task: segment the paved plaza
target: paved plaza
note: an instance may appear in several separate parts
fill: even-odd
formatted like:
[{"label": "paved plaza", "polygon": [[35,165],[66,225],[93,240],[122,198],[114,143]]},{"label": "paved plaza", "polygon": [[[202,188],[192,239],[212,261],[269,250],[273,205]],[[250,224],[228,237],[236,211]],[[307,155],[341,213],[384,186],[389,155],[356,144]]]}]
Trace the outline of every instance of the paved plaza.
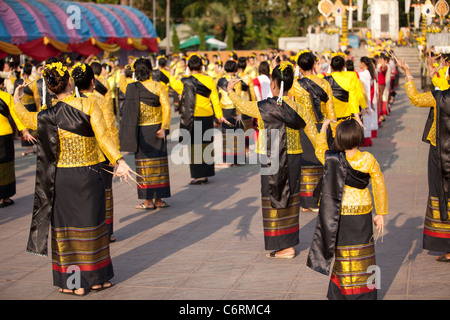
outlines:
[{"label": "paved plaza", "polygon": [[[207,185],[189,186],[190,177],[188,165],[170,165],[170,173],[172,197],[165,200],[170,204],[169,208],[147,211],[133,209],[139,202],[136,192],[126,184],[114,179],[114,228],[117,241],[110,246],[115,274],[113,288],[81,298],[60,294],[52,284],[51,257],[38,257],[25,252],[32,212],[35,175],[35,156],[20,157],[24,149],[16,139],[16,167],[17,193],[14,198],[15,205],[0,210],[0,299],[52,300],[57,299],[181,300],[325,300],[329,278],[309,269],[305,263],[313,233],[317,214],[302,211],[300,215],[300,243],[296,248],[297,256],[293,259],[278,260],[265,258],[260,197],[260,179],[258,165],[252,165],[216,169],[216,174]],[[381,269],[380,300],[419,300],[450,299],[450,264],[435,262],[437,253],[422,250],[422,231],[427,198],[427,163],[428,147],[421,138],[428,111],[411,106],[402,86],[403,78],[392,111],[381,129],[372,147],[364,148],[377,158],[384,174],[389,196],[389,213],[385,235],[376,244],[377,264]],[[175,113],[171,129],[177,129],[179,120]],[[127,155],[126,160],[134,166],[133,155]],[[170,142],[172,149],[176,142]]]}]

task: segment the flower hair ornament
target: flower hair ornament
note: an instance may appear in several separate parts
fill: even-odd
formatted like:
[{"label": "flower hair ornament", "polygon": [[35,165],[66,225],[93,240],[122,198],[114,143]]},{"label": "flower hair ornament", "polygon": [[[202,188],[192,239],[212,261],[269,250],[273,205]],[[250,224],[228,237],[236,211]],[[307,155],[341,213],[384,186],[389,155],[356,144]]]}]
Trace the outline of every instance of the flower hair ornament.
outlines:
[{"label": "flower hair ornament", "polygon": [[201,56],[197,53],[193,53],[191,54],[187,57],[186,61],[189,61],[192,57],[196,56],[201,59]]},{"label": "flower hair ornament", "polygon": [[345,60],[347,57],[347,55],[345,53],[341,52],[335,52],[330,55],[333,57],[340,56],[344,58]]},{"label": "flower hair ornament", "polygon": [[86,65],[83,63],[79,63],[81,62],[77,63],[76,66],[75,64],[72,70],[73,73],[73,70],[79,67],[84,72],[82,73],[86,72]]},{"label": "flower hair ornament", "polygon": [[283,72],[287,67],[291,67],[292,68],[293,64],[288,61],[284,61],[279,65],[279,69],[281,74],[281,80],[280,91],[279,96],[277,100],[277,105],[281,105],[283,100],[282,100],[284,88]]},{"label": "flower hair ornament", "polygon": [[130,66],[130,68],[132,72],[132,81],[136,81],[135,70],[134,66],[135,62],[139,59],[134,57],[133,56],[133,61]]},{"label": "flower hair ornament", "polygon": [[67,70],[67,67],[65,66],[60,62],[56,62],[51,64],[46,65],[46,66],[43,72],[44,76],[47,76],[49,70],[55,69],[59,74],[62,78]]},{"label": "flower hair ornament", "polygon": [[335,138],[336,133],[336,129],[338,125],[345,121],[353,119],[356,119],[352,116],[348,116],[348,117],[340,119],[340,120],[334,122],[334,121],[330,123],[330,127],[332,131],[332,137]]},{"label": "flower hair ornament", "polygon": [[[75,68],[80,68],[84,74],[86,71],[86,65],[83,63],[78,63],[75,65],[74,66],[72,70],[72,74],[73,74],[73,70],[77,69]],[[77,86],[75,86],[75,91],[76,97],[81,97],[79,90]]]},{"label": "flower hair ornament", "polygon": [[47,72],[50,70],[55,69],[59,74],[62,78],[67,70],[67,69],[61,62],[57,62],[55,63],[47,64],[44,69],[42,73],[45,78],[45,81],[43,81],[42,90],[42,95],[43,99],[42,104],[42,108],[45,109],[47,108],[47,100],[46,102],[47,94],[47,83],[50,84],[56,84],[56,80],[54,75],[55,74]]},{"label": "flower hair ornament", "polygon": [[56,70],[61,77],[63,77],[67,71],[67,67],[65,66],[60,62],[55,62],[57,63],[48,64],[43,71],[43,74],[48,84],[56,84],[56,80],[54,75],[55,74],[47,72],[50,70]]}]

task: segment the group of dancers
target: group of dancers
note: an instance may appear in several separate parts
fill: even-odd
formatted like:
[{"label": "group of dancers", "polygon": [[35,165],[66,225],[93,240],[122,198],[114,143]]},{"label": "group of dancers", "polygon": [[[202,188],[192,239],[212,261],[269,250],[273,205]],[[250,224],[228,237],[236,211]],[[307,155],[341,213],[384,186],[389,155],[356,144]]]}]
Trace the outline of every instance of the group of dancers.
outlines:
[{"label": "group of dancers", "polygon": [[[373,224],[379,234],[384,228],[384,217],[388,212],[387,192],[380,166],[371,153],[358,149],[368,145],[389,112],[389,101],[379,93],[385,93],[387,78],[392,79],[387,66],[391,60],[407,74],[407,93],[414,105],[431,107],[426,141],[431,142],[429,171],[430,193],[424,236],[430,239],[424,249],[446,252],[438,261],[450,261],[450,250],[447,207],[448,185],[448,163],[442,161],[448,153],[446,118],[445,92],[418,94],[405,63],[390,52],[374,58],[364,57],[360,59],[360,72],[355,72],[350,54],[341,52],[319,56],[307,49],[289,57],[275,54],[258,62],[256,55],[241,58],[232,53],[229,60],[222,62],[216,57],[209,63],[197,52],[185,57],[130,58],[128,64],[114,74],[117,91],[113,95],[106,66],[96,60],[73,63],[52,58],[46,61],[35,79],[18,82],[12,94],[1,92],[1,124],[12,118],[26,141],[37,143],[36,186],[27,252],[47,256],[48,233],[51,229],[51,248],[54,285],[64,294],[85,295],[92,291],[111,288],[114,275],[109,247],[113,241],[113,207],[112,176],[137,184],[140,203],[134,208],[145,210],[170,207],[166,201],[171,195],[167,138],[170,133],[173,100],[175,111],[180,113],[180,128],[189,134],[179,137],[189,153],[191,185],[204,185],[215,173],[215,164],[205,158],[215,138],[204,133],[220,125],[223,136],[223,159],[226,166],[241,164],[237,159],[248,156],[248,140],[241,146],[239,136],[252,129],[256,132],[256,149],[261,165],[261,201],[265,247],[269,259],[290,259],[295,257],[295,247],[299,242],[299,210],[318,212],[317,224],[306,263],[315,271],[331,276],[327,295],[329,299],[377,299],[377,287],[371,283],[370,267],[376,265]],[[7,131],[1,132],[2,146],[0,193],[3,206],[7,206],[15,192],[13,131],[10,125]],[[81,271],[81,285],[76,288],[70,287],[70,271],[74,265]],[[135,173],[122,156],[123,152],[135,153]],[[373,201],[367,185],[372,184]]]}]

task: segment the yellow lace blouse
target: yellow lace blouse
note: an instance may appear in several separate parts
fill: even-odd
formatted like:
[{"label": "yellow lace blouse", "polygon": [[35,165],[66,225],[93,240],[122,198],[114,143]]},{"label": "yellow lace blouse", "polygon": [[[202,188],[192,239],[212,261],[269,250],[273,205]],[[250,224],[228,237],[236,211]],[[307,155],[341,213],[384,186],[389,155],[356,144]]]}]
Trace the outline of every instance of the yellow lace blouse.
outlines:
[{"label": "yellow lace blouse", "polygon": [[[122,156],[116,145],[110,135],[101,110],[97,103],[93,100],[88,98],[77,98],[73,96],[69,96],[61,101],[90,116],[90,122],[95,135],[94,137],[86,137],[58,128],[57,167],[79,167],[97,164],[105,160],[101,152],[99,152],[99,148],[111,163],[116,163]],[[37,131],[37,118],[38,112],[28,112],[21,102],[15,105],[17,116],[26,127]]]},{"label": "yellow lace blouse", "polygon": [[101,110],[109,133],[112,139],[118,148],[120,146],[118,130],[116,126],[116,118],[114,114],[113,105],[112,101],[110,99],[109,101],[104,98],[97,95],[93,93],[84,93],[88,98],[92,99],[97,103]]},{"label": "yellow lace blouse", "polygon": [[157,108],[147,105],[141,102],[140,105],[139,126],[145,126],[157,124],[161,123],[161,128],[168,130],[170,129],[171,119],[171,108],[169,100],[168,92],[163,85],[159,82],[154,81],[150,80],[145,81],[141,82],[147,90],[156,95],[159,96],[161,107]]},{"label": "yellow lace blouse", "polygon": [[[308,76],[308,78],[315,82],[318,85],[326,92],[329,98],[326,103],[322,102],[321,105],[321,111],[325,119],[336,119],[336,115],[334,107],[332,90],[330,84],[325,80],[314,75],[315,76]],[[293,85],[288,94],[293,97],[296,102],[304,106],[307,111],[312,119],[315,119],[315,116],[312,105],[310,95],[298,82],[295,79]]]},{"label": "yellow lace blouse", "polygon": [[411,104],[417,107],[433,108],[434,114],[434,120],[430,129],[427,139],[433,146],[436,146],[436,119],[437,115],[436,112],[436,100],[431,92],[422,93],[418,93],[414,81],[410,81],[405,84],[405,89],[408,96],[411,102]]},{"label": "yellow lace blouse", "polygon": [[[248,116],[258,119],[258,125],[259,131],[257,143],[256,152],[262,154],[266,154],[266,142],[263,121],[257,105],[258,101],[244,101],[239,95],[233,92],[229,94],[229,96],[239,112]],[[315,138],[318,133],[315,125],[314,120],[303,105],[300,104],[293,101],[287,97],[283,97],[284,101],[299,114],[306,124],[304,131],[315,148],[316,143]],[[287,127],[286,129],[288,154],[299,154],[303,152],[300,140],[300,131]]]},{"label": "yellow lace blouse", "polygon": [[[369,188],[361,189],[355,188],[345,185],[342,200],[341,215],[356,215],[369,213],[373,208],[373,203],[375,204],[375,210],[377,214],[384,215],[388,213],[388,202],[387,191],[385,185],[384,178],[379,165],[373,155],[368,152],[363,152],[359,151],[351,158],[347,156],[347,159],[352,168],[359,171],[370,174],[374,201],[372,202],[372,198],[370,193]],[[326,133],[319,133],[316,138],[317,143],[315,151],[317,157],[324,165],[325,161],[325,151],[328,150]]]}]

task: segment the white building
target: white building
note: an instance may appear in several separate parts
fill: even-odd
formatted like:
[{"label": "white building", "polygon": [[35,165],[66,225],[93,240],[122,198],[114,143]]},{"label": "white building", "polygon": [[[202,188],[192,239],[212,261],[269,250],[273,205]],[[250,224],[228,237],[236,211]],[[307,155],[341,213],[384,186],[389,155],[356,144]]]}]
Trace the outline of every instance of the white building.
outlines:
[{"label": "white building", "polygon": [[368,22],[368,26],[371,30],[372,35],[372,39],[385,38],[389,38],[393,40],[393,41],[397,41],[399,37],[399,5],[397,0],[369,0],[368,3],[370,7],[370,17]]}]

